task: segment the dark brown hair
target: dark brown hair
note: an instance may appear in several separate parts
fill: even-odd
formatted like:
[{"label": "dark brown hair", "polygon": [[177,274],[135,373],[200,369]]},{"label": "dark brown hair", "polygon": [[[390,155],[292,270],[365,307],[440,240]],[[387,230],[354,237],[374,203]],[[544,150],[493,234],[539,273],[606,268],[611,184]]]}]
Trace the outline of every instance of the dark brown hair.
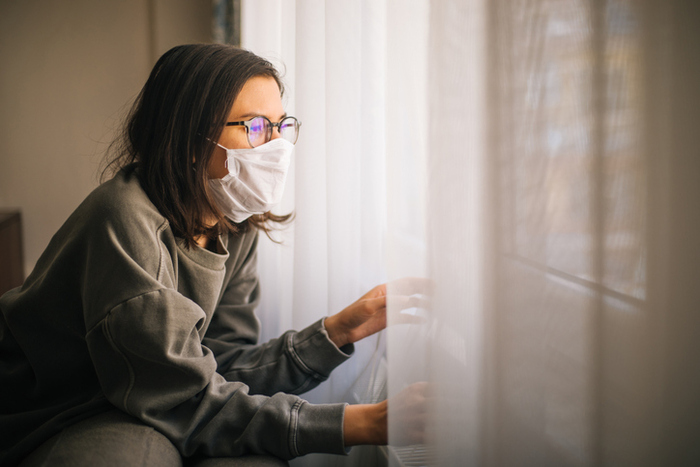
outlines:
[{"label": "dark brown hair", "polygon": [[[270,62],[246,50],[221,44],[194,44],[174,47],[163,55],[156,63],[148,79],[129,112],[121,134],[110,146],[108,162],[102,174],[113,173],[130,164],[137,165],[142,185],[153,204],[168,221],[175,235],[184,239],[189,247],[195,246],[195,237],[205,234],[211,238],[219,234],[241,232],[251,228],[259,228],[269,234],[272,222],[283,223],[291,220],[292,214],[280,216],[269,213],[253,216],[239,225],[229,221],[217,207],[208,189],[208,167],[215,148],[213,141],[218,141],[234,101],[245,83],[253,77],[266,76],[275,79],[282,95],[284,88],[278,73]],[[219,220],[214,228],[206,226],[204,220],[213,217]]]}]

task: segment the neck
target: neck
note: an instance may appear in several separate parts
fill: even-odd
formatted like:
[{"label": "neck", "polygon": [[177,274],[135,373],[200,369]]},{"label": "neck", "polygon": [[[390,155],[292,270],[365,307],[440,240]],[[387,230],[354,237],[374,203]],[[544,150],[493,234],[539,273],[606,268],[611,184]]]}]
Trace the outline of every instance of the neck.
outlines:
[{"label": "neck", "polygon": [[213,252],[217,252],[216,244],[217,246],[217,237],[211,238],[204,234],[195,237],[195,241],[201,248],[206,249]]},{"label": "neck", "polygon": [[195,241],[199,246],[206,249],[209,242],[209,238],[208,237],[204,235],[200,235],[200,236],[195,237]]},{"label": "neck", "polygon": [[[200,235],[195,237],[195,242],[201,247],[207,249],[211,249],[216,244],[216,240],[209,237],[205,234]],[[205,224],[208,229],[214,228],[217,224],[217,220],[213,218],[209,218]]]}]

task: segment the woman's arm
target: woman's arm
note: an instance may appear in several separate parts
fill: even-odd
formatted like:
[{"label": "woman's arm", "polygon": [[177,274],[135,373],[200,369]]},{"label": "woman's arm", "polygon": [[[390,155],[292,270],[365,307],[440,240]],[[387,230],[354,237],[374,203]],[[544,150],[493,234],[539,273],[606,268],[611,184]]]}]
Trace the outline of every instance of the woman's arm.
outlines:
[{"label": "woman's arm", "polygon": [[[89,371],[95,372],[103,393],[112,405],[138,418],[167,436],[185,457],[197,452],[213,456],[237,456],[249,453],[265,453],[288,459],[311,452],[344,452],[342,428],[345,404],[312,405],[293,395],[280,393],[273,396],[250,395],[245,383],[226,381],[217,371],[217,362],[211,350],[202,344],[209,318],[214,311],[224,280],[225,269],[214,267],[195,251],[182,250],[162,219],[144,214],[145,209],[130,198],[109,196],[98,204],[104,218],[94,215],[82,215],[91,230],[83,247],[89,254],[84,255],[85,264],[79,277],[83,296],[83,317],[87,331],[85,339],[90,359]],[[57,332],[65,331],[58,325]]]},{"label": "woman's arm", "polygon": [[343,426],[345,447],[365,444],[383,445],[387,444],[388,438],[387,428],[388,410],[386,401],[375,404],[368,404],[348,405],[345,410]]},{"label": "woman's arm", "polygon": [[[432,281],[423,278],[407,277],[389,283],[378,285],[340,312],[325,319],[325,325],[330,339],[339,347],[351,344],[382,330],[387,326],[387,290],[391,291],[392,306],[396,308],[395,312],[408,308],[424,306],[426,296],[431,293]],[[422,323],[424,319],[408,314],[397,313],[394,317],[394,323]]]},{"label": "woman's arm", "polygon": [[392,444],[397,445],[419,444],[424,442],[427,417],[428,384],[424,382],[412,384],[387,401],[383,401],[375,404],[351,405],[346,407],[343,425],[345,447],[363,444],[384,445],[389,443],[388,426],[389,408],[391,408],[392,426]]},{"label": "woman's arm", "polygon": [[241,382],[228,382],[216,372],[216,363],[210,351],[201,345],[198,332],[205,314],[194,303],[173,290],[161,289],[131,299],[110,310],[106,318],[91,329],[86,339],[104,394],[113,405],[153,426],[169,438],[186,457],[200,451],[212,456],[237,456],[249,453],[268,453],[288,459],[311,452],[344,453],[342,430],[344,404],[312,405],[292,395],[279,393],[271,397],[248,394],[248,388]]},{"label": "woman's arm", "polygon": [[375,287],[353,303],[340,312],[327,318],[325,324],[329,337],[339,348],[356,342],[385,328],[387,323],[386,310],[386,283]]},{"label": "woman's arm", "polygon": [[309,390],[328,378],[332,370],[348,359],[355,349],[352,345],[338,347],[330,339],[322,320],[317,321],[301,331],[290,331],[277,338],[261,344],[257,342],[261,326],[254,312],[259,302],[260,290],[256,266],[257,233],[249,232],[245,236],[229,239],[230,261],[227,265],[226,285],[203,340],[203,345],[212,350],[217,362],[217,371],[229,381],[238,381],[250,386],[250,393],[270,395],[280,392],[300,394]]}]

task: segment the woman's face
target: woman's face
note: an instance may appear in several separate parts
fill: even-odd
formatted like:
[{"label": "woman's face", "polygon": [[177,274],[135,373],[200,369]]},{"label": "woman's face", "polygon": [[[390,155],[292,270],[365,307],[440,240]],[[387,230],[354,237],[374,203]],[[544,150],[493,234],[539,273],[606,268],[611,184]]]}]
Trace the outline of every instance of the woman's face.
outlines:
[{"label": "woman's face", "polygon": [[[228,116],[227,122],[248,120],[256,116],[264,116],[274,123],[278,122],[286,115],[283,108],[279,88],[276,81],[270,77],[260,76],[249,79],[244,85],[234,102]],[[221,134],[218,143],[228,149],[237,149],[250,148],[247,138],[245,126],[226,126]],[[215,179],[222,178],[229,172],[225,166],[226,156],[226,151],[217,145],[209,165],[208,170],[209,177]],[[280,138],[278,128],[274,128],[272,139]]]}]

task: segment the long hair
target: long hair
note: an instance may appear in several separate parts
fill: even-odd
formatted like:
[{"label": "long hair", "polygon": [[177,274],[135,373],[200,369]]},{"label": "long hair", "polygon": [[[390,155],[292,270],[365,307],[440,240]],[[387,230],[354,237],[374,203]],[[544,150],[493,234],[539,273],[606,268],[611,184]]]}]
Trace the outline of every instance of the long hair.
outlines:
[{"label": "long hair", "polygon": [[[127,165],[136,164],[143,188],[155,206],[168,221],[175,235],[184,239],[188,247],[194,246],[196,236],[205,235],[211,238],[219,234],[241,232],[253,227],[261,229],[269,235],[273,222],[282,223],[291,220],[292,214],[280,216],[269,213],[253,216],[239,224],[233,223],[219,210],[208,188],[208,167],[215,148],[213,141],[218,141],[234,101],[245,83],[253,77],[263,76],[275,79],[282,95],[284,88],[278,73],[271,63],[249,51],[231,46],[216,44],[194,44],[174,47],[164,54],[156,63],[147,81],[130,110],[121,133],[110,147],[107,165],[101,174],[114,173]],[[214,228],[206,225],[206,220],[214,218],[219,221]]]}]

